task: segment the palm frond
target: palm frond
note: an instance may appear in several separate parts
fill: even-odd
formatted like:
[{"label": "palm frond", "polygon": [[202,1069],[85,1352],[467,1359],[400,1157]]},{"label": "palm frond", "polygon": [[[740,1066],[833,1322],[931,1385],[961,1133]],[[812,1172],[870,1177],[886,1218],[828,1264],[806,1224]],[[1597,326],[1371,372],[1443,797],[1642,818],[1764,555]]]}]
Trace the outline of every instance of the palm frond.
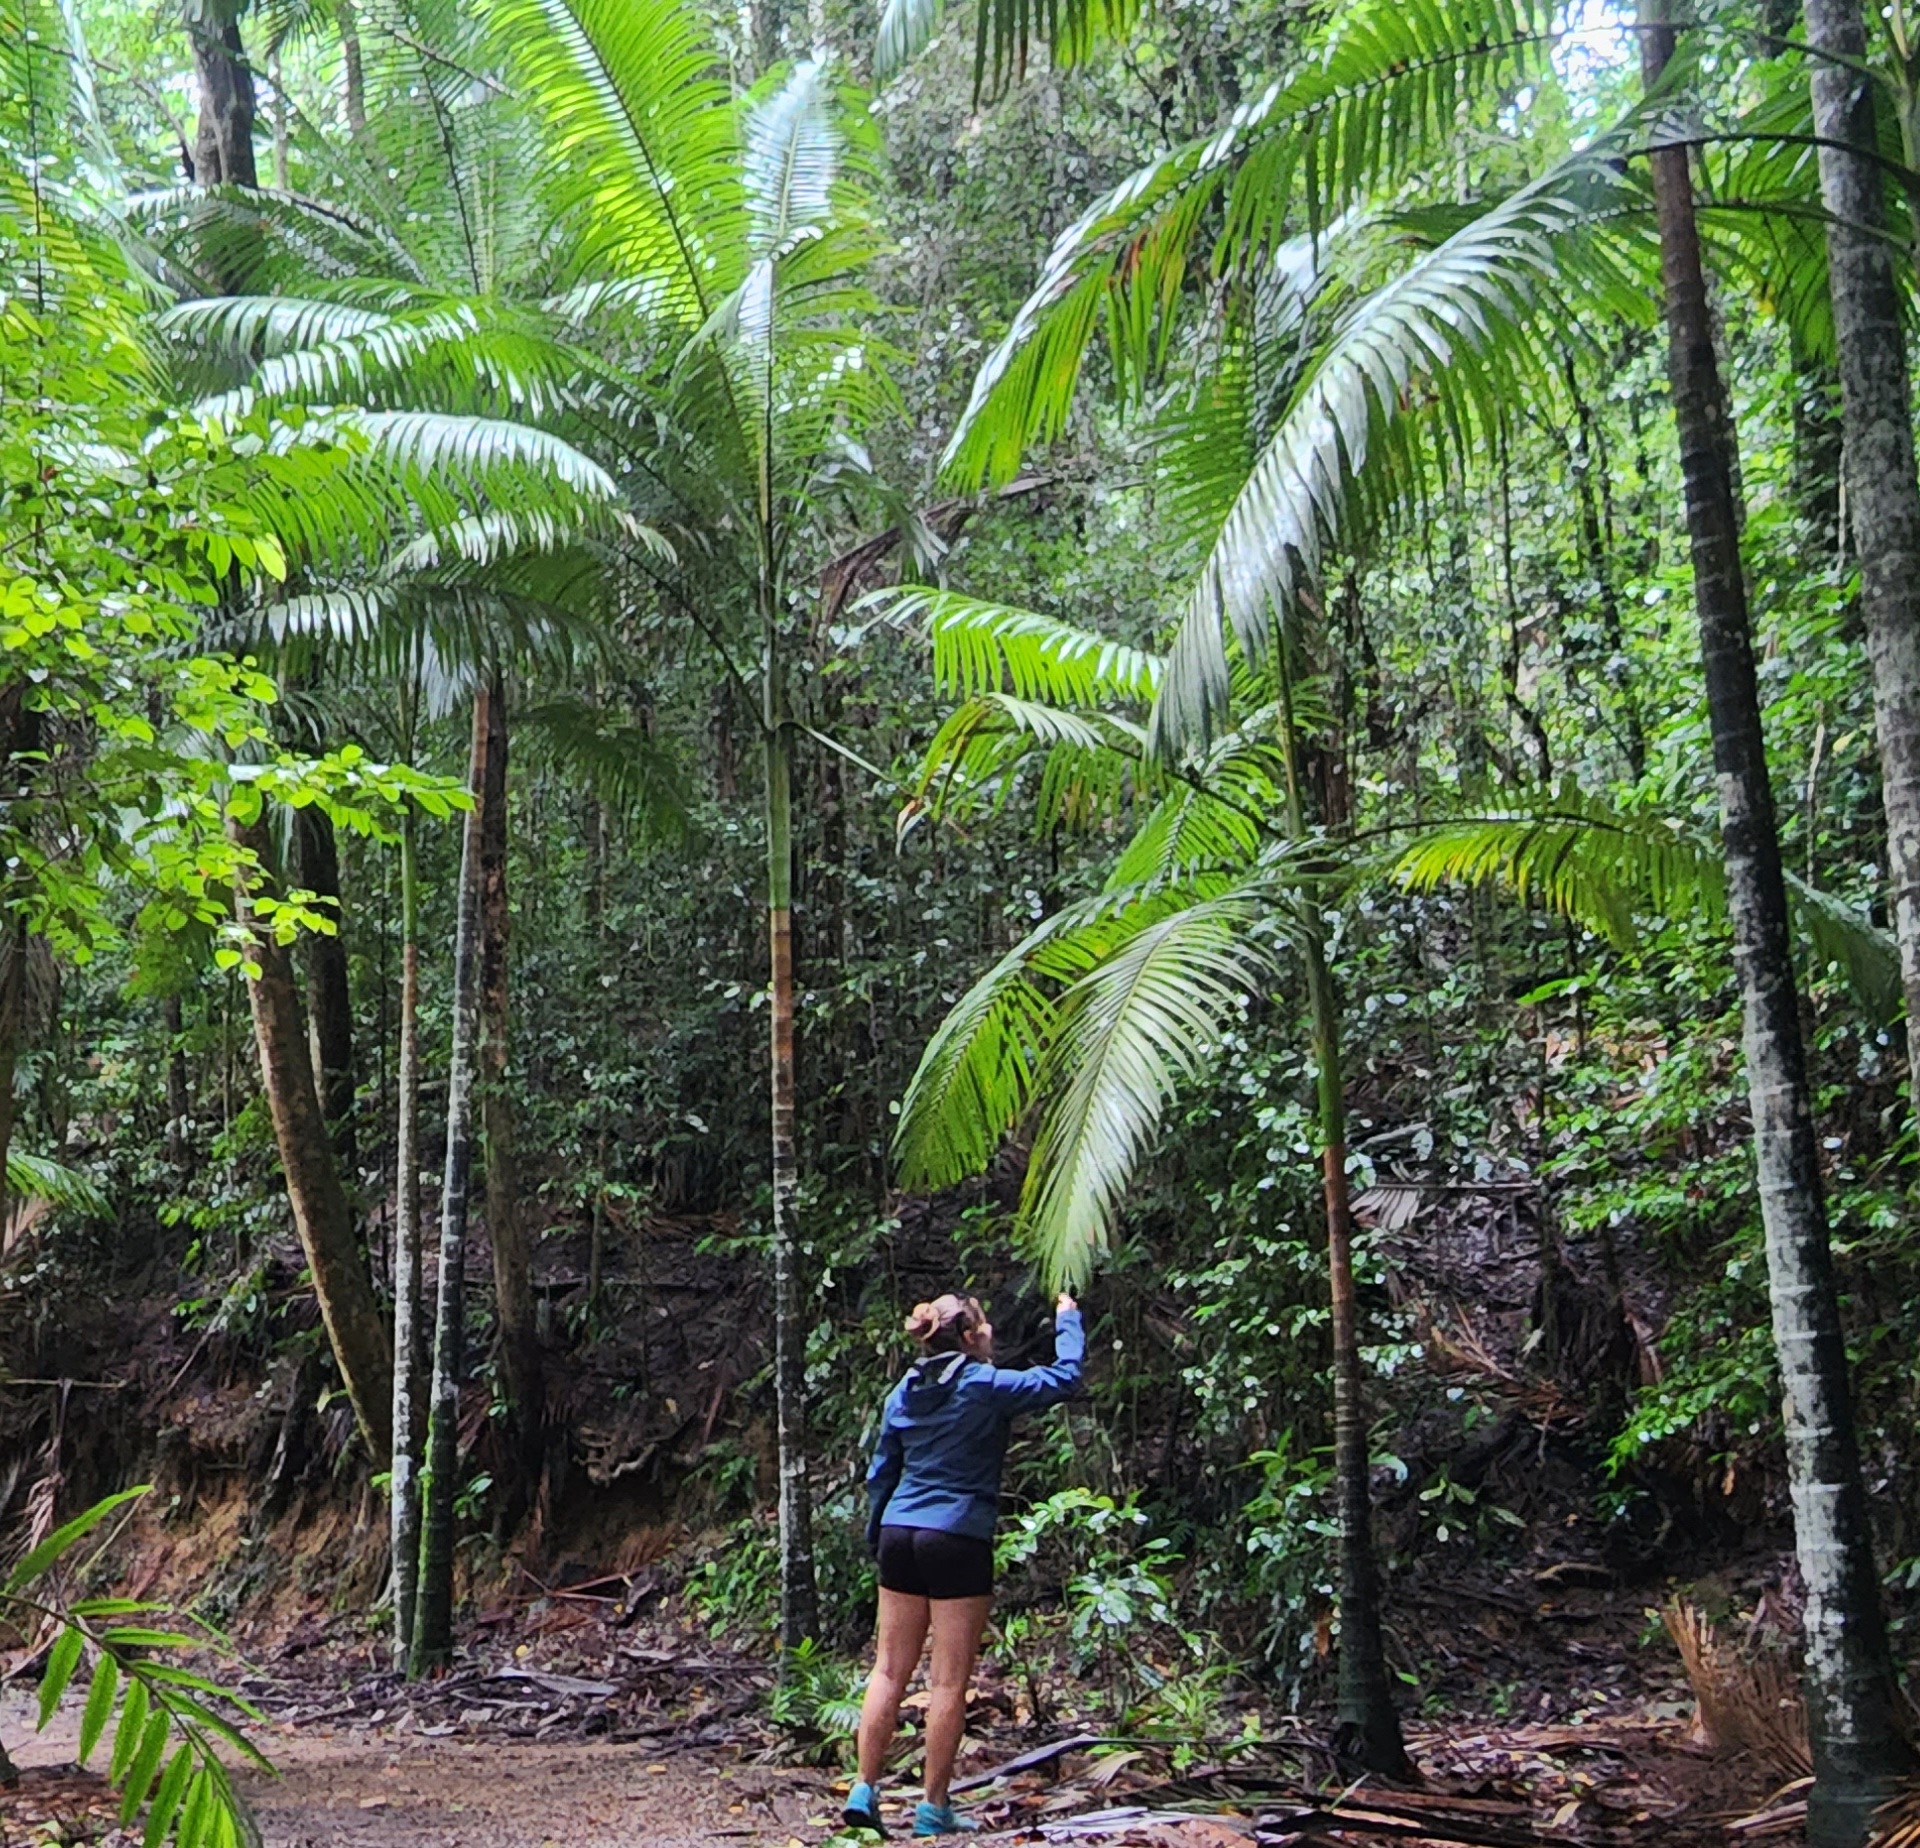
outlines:
[{"label": "palm frond", "polygon": [[1898,947],[1892,933],[1873,924],[1859,909],[1788,870],[1785,874],[1789,903],[1800,930],[1820,964],[1839,969],[1856,999],[1877,1023],[1890,1026],[1899,1016],[1904,1001]]},{"label": "palm frond", "polygon": [[683,765],[671,749],[645,725],[608,714],[580,696],[567,696],[531,706],[518,717],[521,728],[534,734],[554,765],[578,780],[639,839],[655,841],[687,838],[691,824],[690,785]]},{"label": "palm frond", "polygon": [[1545,806],[1501,808],[1424,829],[1396,860],[1394,872],[1412,890],[1432,890],[1443,884],[1504,884],[1524,901],[1537,901],[1626,949],[1636,942],[1639,916],[1681,920],[1724,914],[1724,873],[1719,859],[1679,823],[1659,816],[1627,816],[1569,786]]},{"label": "palm frond", "polygon": [[[974,86],[976,99],[1001,90],[1009,79],[1025,71],[1034,40],[1048,44],[1054,66],[1066,69],[1084,62],[1099,45],[1125,42],[1147,10],[1146,0],[1048,0],[1047,4],[1032,8],[1022,0],[977,0]],[[886,0],[873,49],[876,81],[884,83],[923,51],[938,30],[944,15],[944,0]]]},{"label": "palm frond", "polygon": [[844,143],[837,119],[837,103],[824,65],[816,58],[800,62],[781,85],[747,110],[742,136],[741,168],[748,218],[748,252],[755,262],[779,259],[800,239],[817,235],[831,213]]},{"label": "palm frond", "polygon": [[1455,134],[1460,111],[1476,100],[1543,74],[1555,40],[1550,0],[1482,0],[1468,7],[1442,0],[1366,0],[1335,10],[1327,35],[1304,59],[1301,70],[1237,109],[1224,127],[1155,159],[1096,201],[1056,241],[1030,294],[979,372],[941,465],[963,487],[1008,481],[1033,443],[1049,441],[1063,429],[1095,331],[1105,327],[1122,396],[1137,390],[1169,351],[1204,237],[1215,234],[1207,259],[1215,273],[1250,273],[1293,234],[1300,216],[1315,237],[1357,199],[1390,185]]},{"label": "palm frond", "polygon": [[1131,889],[1152,889],[1198,872],[1251,867],[1265,838],[1260,807],[1253,801],[1235,801],[1224,795],[1219,779],[1207,778],[1199,788],[1184,783],[1169,790],[1136,830],[1112,868],[1104,887],[1109,894]]},{"label": "palm frond", "polygon": [[[952,809],[986,796],[998,806],[1006,800],[1009,772],[1035,754],[1046,759],[1046,777],[1071,783],[1092,776],[1117,797],[1122,780],[1133,773],[1144,757],[1144,733],[1139,726],[1106,713],[1077,711],[998,692],[987,692],[965,701],[944,720],[923,755],[916,794],[919,799],[936,793],[935,809]],[[1038,825],[1044,832],[1067,817],[1062,791],[1043,793]]]},{"label": "palm frond", "polygon": [[1518,380],[1553,378],[1535,345],[1537,319],[1591,291],[1631,313],[1614,263],[1594,245],[1578,250],[1579,235],[1609,221],[1619,198],[1614,175],[1599,149],[1588,149],[1484,211],[1347,311],[1322,342],[1219,528],[1170,650],[1151,725],[1155,749],[1177,753],[1203,743],[1231,708],[1230,638],[1252,663],[1266,658],[1278,614],[1288,609],[1370,473],[1411,471],[1412,413],[1422,412],[1448,450],[1463,455],[1478,431],[1492,428]]},{"label": "palm frond", "polygon": [[[1054,1009],[1044,972],[1062,941],[1082,931],[1102,911],[1100,905],[1083,902],[1048,917],[979,978],[949,1011],[925,1049],[901,1103],[895,1140],[903,1185],[942,1188],[986,1169],[1004,1138],[1028,1110],[1040,1054],[1051,1035]],[[1085,965],[1068,957],[1069,969]]]},{"label": "palm frond", "polygon": [[114,1209],[106,1193],[92,1177],[53,1160],[9,1148],[5,1166],[6,1192],[18,1198],[38,1199],[55,1208],[98,1219],[110,1218]]},{"label": "palm frond", "polygon": [[737,118],[704,12],[688,0],[483,0],[478,13],[498,54],[546,126],[549,199],[571,241],[573,266],[580,279],[613,274],[658,284],[662,311],[686,325],[699,326],[741,282],[745,246]]},{"label": "palm frond", "polygon": [[1142,925],[1061,995],[1036,1087],[1047,1098],[1031,1153],[1022,1210],[1027,1235],[1049,1287],[1070,1287],[1084,1279],[1096,1254],[1106,1246],[1130,1182],[1180,1087],[1201,1077],[1268,962],[1248,930],[1256,908],[1246,892],[1203,898],[1159,918],[1141,906]]},{"label": "palm frond", "polygon": [[1150,653],[1036,612],[919,586],[904,586],[872,593],[859,607],[881,610],[895,624],[923,623],[933,645],[935,685],[941,693],[962,698],[1005,689],[1024,699],[1081,707],[1150,701],[1158,688],[1162,664]]},{"label": "palm frond", "polygon": [[524,501],[529,471],[587,500],[614,502],[620,497],[616,484],[600,464],[560,436],[518,421],[431,411],[350,409],[332,412],[318,423],[363,437],[376,455],[410,478],[440,478],[509,506]]},{"label": "palm frond", "polygon": [[[1506,885],[1524,900],[1538,901],[1625,949],[1636,945],[1642,918],[1723,924],[1727,915],[1723,862],[1714,845],[1672,818],[1621,813],[1596,797],[1566,786],[1545,806],[1492,812],[1427,828],[1397,857],[1393,872],[1413,890],[1430,890],[1447,883]],[[1861,1004],[1882,1024],[1897,1015],[1901,991],[1897,948],[1891,936],[1846,902],[1788,873],[1788,898],[1797,925],[1821,965],[1838,967]]]}]

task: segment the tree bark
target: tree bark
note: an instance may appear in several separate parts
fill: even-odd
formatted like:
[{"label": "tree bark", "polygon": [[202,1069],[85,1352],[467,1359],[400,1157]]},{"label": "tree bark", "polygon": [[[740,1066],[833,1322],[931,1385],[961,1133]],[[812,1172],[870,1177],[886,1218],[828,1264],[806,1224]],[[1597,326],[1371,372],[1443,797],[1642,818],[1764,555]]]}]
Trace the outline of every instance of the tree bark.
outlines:
[{"label": "tree bark", "polygon": [[[1337,996],[1326,960],[1319,896],[1310,885],[1300,898],[1298,939],[1306,974],[1315,1065],[1328,1252],[1334,1415],[1334,1469],[1339,1518],[1339,1636],[1336,1745],[1343,1755],[1371,1771],[1400,1778],[1412,1774],[1387,1673],[1382,1626],[1382,1592],[1371,1540],[1370,1448],[1352,1261],[1352,1217],[1346,1163],[1346,1117]],[[1282,634],[1274,651],[1279,670],[1288,829],[1296,841],[1306,837],[1300,738],[1295,720],[1288,638]]]},{"label": "tree bark", "polygon": [[184,1021],[181,997],[175,992],[163,1000],[163,1015],[168,1045],[166,1086],[168,1118],[165,1137],[166,1152],[169,1164],[183,1173],[190,1172],[193,1164],[192,1141],[192,1097],[189,1071],[184,1039]]},{"label": "tree bark", "polygon": [[[1669,336],[1669,375],[1682,464],[1721,823],[1776,1348],[1784,1391],[1783,1412],[1798,1561],[1805,1587],[1806,1700],[1816,1779],[1808,1810],[1808,1840],[1819,1848],[1850,1848],[1862,1840],[1886,1775],[1907,1763],[1893,1725],[1894,1700],[1858,1455],[1800,1026],[1774,805],[1767,771],[1733,485],[1734,434],[1715,354],[1686,149],[1667,146],[1651,154]],[[1641,0],[1643,72],[1651,87],[1672,55],[1674,35],[1661,0]]]},{"label": "tree bark", "polygon": [[344,103],[349,130],[356,139],[364,135],[367,125],[362,50],[353,0],[335,0],[335,20],[342,48]]},{"label": "tree bark", "polygon": [[[385,1467],[390,1453],[392,1380],[387,1335],[358,1246],[353,1219],[324,1124],[288,949],[277,942],[271,929],[254,926],[246,880],[239,879],[234,890],[235,917],[249,930],[251,959],[259,971],[246,980],[261,1071],[292,1210],[330,1344],[363,1433],[379,1467]],[[269,842],[264,813],[249,824],[230,823],[233,838],[267,865]]]},{"label": "tree bark", "polygon": [[478,804],[483,788],[490,701],[484,687],[475,698],[469,788],[475,799],[463,832],[455,944],[454,1014],[449,1076],[432,1377],[425,1465],[421,1486],[422,1530],[417,1606],[408,1671],[413,1678],[446,1665],[452,1653],[452,1581],[454,1545],[454,1503],[458,1488],[459,1395],[465,1360],[465,1252],[471,1172],[474,1071],[480,997],[479,869],[483,820]]},{"label": "tree bark", "polygon": [[1920,502],[1910,410],[1911,383],[1879,165],[1866,150],[1878,147],[1874,87],[1858,68],[1868,57],[1860,0],[1806,0],[1814,115],[1827,224],[1830,282],[1839,363],[1846,491],[1861,574],[1861,602],[1872,674],[1894,923],[1906,1001],[1910,1086],[1920,1099]]},{"label": "tree bark", "polygon": [[252,189],[258,185],[253,139],[257,105],[253,78],[240,32],[237,8],[228,0],[201,0],[190,12],[188,27],[200,100],[193,155],[195,181],[202,186],[232,185]]},{"label": "tree bark", "polygon": [[766,670],[766,784],[770,973],[770,1061],[772,1248],[775,1302],[775,1378],[779,1486],[778,1509],[781,1579],[781,1640],[792,1650],[818,1631],[806,1433],[805,1364],[806,1335],[796,1208],[798,1184],[795,1136],[794,979],[792,941],[791,737],[770,632]]},{"label": "tree bark", "polygon": [[294,811],[294,836],[298,882],[318,897],[333,902],[325,908],[336,922],[335,934],[310,933],[304,944],[313,1058],[324,1116],[343,1170],[351,1179],[357,1165],[357,1140],[354,1121],[355,1089],[353,1016],[336,836],[330,820],[316,805]]},{"label": "tree bark", "polygon": [[1409,1777],[1411,1770],[1392,1697],[1383,1644],[1381,1587],[1371,1540],[1370,1452],[1352,1263],[1352,1226],[1346,1162],[1346,1118],[1337,1003],[1313,895],[1307,895],[1303,947],[1313,1024],[1329,1265],[1334,1414],[1334,1462],[1340,1525],[1340,1626],[1337,1691],[1340,1747],[1368,1770],[1395,1777]]},{"label": "tree bark", "polygon": [[507,1410],[509,1468],[502,1486],[500,1525],[505,1534],[517,1530],[537,1491],[544,1443],[544,1389],[542,1356],[536,1328],[528,1231],[519,1210],[513,1104],[508,1075],[509,1036],[508,737],[504,687],[496,671],[489,686],[480,809],[481,1016],[479,1034],[479,1095],[485,1154],[485,1199],[496,1299],[498,1357]]},{"label": "tree bark", "polygon": [[[0,912],[0,1241],[4,1240],[7,1198],[6,1167],[16,1115],[15,1080],[24,1020],[29,937],[25,913],[9,908]],[[30,702],[28,684],[22,680],[0,687],[0,806],[15,828],[22,827],[31,806],[32,784],[42,740],[42,713]]]},{"label": "tree bark", "polygon": [[398,1033],[396,1153],[396,1225],[394,1243],[394,1391],[390,1516],[396,1664],[404,1670],[409,1660],[418,1595],[421,1516],[420,1467],[427,1360],[422,1301],[422,1240],[420,1175],[418,981],[418,879],[415,814],[410,804],[401,814],[401,866],[402,962]]},{"label": "tree bark", "polygon": [[0,1243],[4,1243],[10,1190],[6,1178],[16,1112],[15,1081],[24,1015],[25,981],[29,943],[25,913],[15,913],[0,922]]}]

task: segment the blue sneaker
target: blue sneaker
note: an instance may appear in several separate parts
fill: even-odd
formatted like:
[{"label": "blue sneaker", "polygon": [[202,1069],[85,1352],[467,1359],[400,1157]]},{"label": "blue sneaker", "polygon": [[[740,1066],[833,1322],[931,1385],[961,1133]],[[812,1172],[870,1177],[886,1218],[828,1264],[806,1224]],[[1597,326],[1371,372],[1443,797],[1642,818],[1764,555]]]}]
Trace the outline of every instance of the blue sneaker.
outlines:
[{"label": "blue sneaker", "polygon": [[852,1829],[860,1829],[884,1836],[885,1832],[880,1816],[876,1790],[869,1784],[860,1780],[850,1789],[842,1814],[843,1825]]},{"label": "blue sneaker", "polygon": [[978,1832],[981,1825],[974,1819],[958,1815],[950,1804],[938,1805],[923,1800],[916,1807],[913,1831],[915,1837],[932,1837],[949,1834]]}]

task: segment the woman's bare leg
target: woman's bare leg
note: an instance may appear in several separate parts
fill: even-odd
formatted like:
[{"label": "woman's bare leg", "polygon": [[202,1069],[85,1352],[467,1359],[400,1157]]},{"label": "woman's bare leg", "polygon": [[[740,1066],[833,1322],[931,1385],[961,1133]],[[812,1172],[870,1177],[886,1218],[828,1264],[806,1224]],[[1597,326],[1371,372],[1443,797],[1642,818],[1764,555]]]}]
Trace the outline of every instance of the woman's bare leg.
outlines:
[{"label": "woman's bare leg", "polygon": [[966,1697],[992,1600],[989,1595],[970,1598],[936,1600],[931,1603],[932,1656],[930,1669],[925,1762],[925,1797],[930,1804],[945,1805],[965,1721]]},{"label": "woman's bare leg", "polygon": [[879,1629],[875,1665],[866,1685],[858,1734],[858,1776],[863,1783],[877,1784],[896,1731],[898,1711],[908,1683],[919,1664],[929,1626],[929,1601],[925,1598],[882,1588],[879,1593]]}]

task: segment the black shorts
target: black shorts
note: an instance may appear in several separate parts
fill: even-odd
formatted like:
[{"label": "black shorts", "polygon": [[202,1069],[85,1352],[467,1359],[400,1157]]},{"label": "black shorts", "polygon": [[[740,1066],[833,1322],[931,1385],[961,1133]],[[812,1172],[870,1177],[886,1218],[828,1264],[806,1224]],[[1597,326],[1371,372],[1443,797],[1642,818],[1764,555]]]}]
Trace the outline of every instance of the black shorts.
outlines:
[{"label": "black shorts", "polygon": [[993,1546],[989,1540],[927,1528],[887,1525],[881,1529],[877,1555],[880,1585],[885,1589],[934,1601],[989,1596],[993,1580]]}]

